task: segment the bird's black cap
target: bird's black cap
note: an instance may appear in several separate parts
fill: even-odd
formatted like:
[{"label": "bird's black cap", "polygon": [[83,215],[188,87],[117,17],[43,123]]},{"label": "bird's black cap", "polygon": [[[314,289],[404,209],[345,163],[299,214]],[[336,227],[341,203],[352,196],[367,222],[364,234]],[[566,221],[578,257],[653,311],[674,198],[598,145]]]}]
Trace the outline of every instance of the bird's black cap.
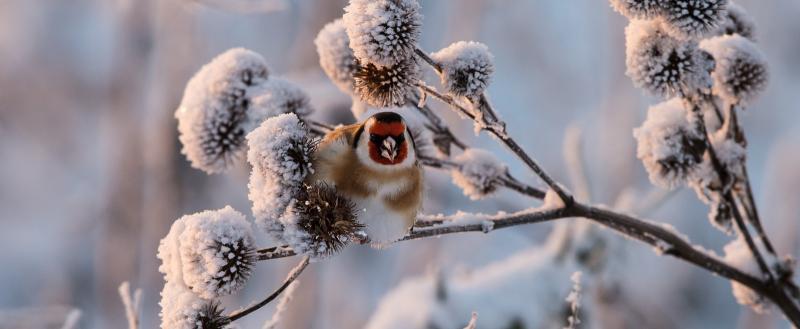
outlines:
[{"label": "bird's black cap", "polygon": [[403,122],[403,117],[398,114],[394,112],[381,112],[372,116],[376,121],[384,123]]}]

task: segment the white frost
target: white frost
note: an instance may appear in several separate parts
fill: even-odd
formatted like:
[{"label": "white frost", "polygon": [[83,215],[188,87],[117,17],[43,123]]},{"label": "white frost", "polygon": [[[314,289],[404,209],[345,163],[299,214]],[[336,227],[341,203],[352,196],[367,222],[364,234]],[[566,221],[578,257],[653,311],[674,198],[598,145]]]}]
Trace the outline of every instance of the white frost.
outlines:
[{"label": "white frost", "polygon": [[390,66],[407,59],[412,56],[420,35],[420,29],[422,17],[420,13],[421,7],[417,0],[351,0],[346,8],[343,18],[350,41],[350,47],[358,59],[379,66]]},{"label": "white frost", "polygon": [[254,248],[251,226],[246,217],[227,205],[224,209],[213,211],[205,211],[182,217],[185,227],[180,236],[180,248],[184,282],[199,296],[206,299],[210,299],[229,294],[241,289],[249,276],[250,268],[249,254]]},{"label": "white frost", "polygon": [[178,123],[179,138],[183,146],[182,151],[194,167],[210,173],[219,173],[229,168],[242,157],[244,150],[244,136],[252,126],[253,119],[249,117],[249,99],[252,95],[267,78],[268,74],[267,64],[262,56],[252,51],[241,48],[234,48],[221,54],[205,65],[193,76],[187,84],[181,103],[175,113]]},{"label": "white frost", "polygon": [[647,118],[642,125],[634,130],[633,134],[637,141],[637,156],[643,163],[652,183],[658,186],[666,188],[673,188],[685,182],[694,175],[702,161],[705,149],[702,135],[687,118],[687,112],[681,99],[675,98],[653,106],[648,110]]},{"label": "white frost", "polygon": [[[760,270],[747,245],[743,238],[741,237],[729,243],[724,248],[725,260],[728,264],[756,277],[760,275]],[[765,313],[769,306],[764,297],[742,284],[735,281],[731,281],[732,289],[733,294],[739,304],[746,306],[750,306],[755,311],[759,313]]]},{"label": "white frost", "polygon": [[355,56],[349,46],[349,38],[346,31],[345,25],[342,19],[338,19],[325,25],[314,40],[319,58],[320,66],[333,83],[342,91],[348,94],[353,94],[353,74],[357,68]]},{"label": "white frost", "polygon": [[458,166],[458,168],[451,170],[451,176],[454,184],[460,187],[465,195],[474,201],[485,197],[495,192],[508,172],[507,166],[501,162],[491,153],[485,150],[474,148],[470,148],[452,159]]},{"label": "white frost", "polygon": [[459,41],[431,55],[432,58],[442,66],[443,71],[441,77],[442,82],[448,92],[454,95],[467,97],[471,99],[476,99],[485,91],[489,84],[494,71],[493,56],[489,51],[487,46],[478,42],[468,41]]},{"label": "white frost", "polygon": [[768,78],[767,63],[765,57],[753,42],[742,36],[736,35],[725,35],[704,40],[700,43],[700,47],[711,54],[717,63],[712,75],[714,82],[714,93],[720,96],[729,104],[746,104],[750,102],[766,88]]},{"label": "white frost", "polygon": [[626,28],[626,73],[633,81],[637,87],[643,88],[656,95],[671,97],[684,93],[693,92],[699,89],[708,89],[711,85],[711,79],[709,73],[711,63],[708,58],[698,51],[696,42],[679,40],[671,36],[665,31],[663,23],[659,20],[632,20]]}]

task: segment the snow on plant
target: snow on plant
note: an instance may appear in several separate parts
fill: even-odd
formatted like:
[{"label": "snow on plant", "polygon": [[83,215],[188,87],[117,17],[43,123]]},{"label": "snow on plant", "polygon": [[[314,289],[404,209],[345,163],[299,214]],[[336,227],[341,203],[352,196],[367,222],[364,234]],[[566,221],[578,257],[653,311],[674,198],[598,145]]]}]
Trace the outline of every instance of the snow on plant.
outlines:
[{"label": "snow on plant", "polygon": [[[780,296],[800,296],[800,290],[791,278],[792,268],[772,261],[778,257],[760,221],[746,169],[746,139],[736,113],[765,87],[767,77],[766,62],[752,40],[753,25],[741,7],[732,5],[726,10],[727,0],[667,0],[663,14],[648,21],[633,21],[626,30],[628,74],[637,85],[662,96],[679,97],[650,109],[646,122],[634,131],[638,144],[637,154],[656,185],[673,187],[684,181],[695,190],[700,200],[709,205],[709,218],[713,225],[728,234],[736,234],[736,240],[725,248],[727,261],[743,273],[765,279],[768,284],[777,284],[777,296],[765,297],[766,291],[753,288],[753,284],[731,277],[734,295],[740,303],[761,311],[763,303],[775,302],[793,323],[800,323],[800,313]],[[711,39],[699,40],[699,51],[696,40],[709,35]],[[663,57],[665,48],[671,53]],[[744,263],[743,258],[755,260]]]},{"label": "snow on plant", "polygon": [[646,121],[638,128],[634,129],[633,134],[637,141],[637,156],[643,163],[649,175],[651,182],[659,186],[670,189],[685,183],[696,173],[702,162],[706,149],[705,141],[695,122],[688,121],[688,113],[682,100],[677,97],[649,108]]},{"label": "snow on plant", "polygon": [[506,165],[498,160],[493,154],[487,151],[475,148],[465,150],[462,154],[455,157],[453,160],[458,166],[451,171],[451,176],[454,184],[462,188],[464,194],[474,200],[478,200],[494,193],[501,184],[503,179],[508,173],[508,169]]},{"label": "snow on plant", "polygon": [[281,78],[272,78],[260,86],[251,99],[252,114],[250,115],[259,123],[268,118],[282,114],[292,113],[301,118],[305,117],[311,114],[314,110],[310,103],[310,99],[303,89],[293,83]]},{"label": "snow on plant", "polygon": [[[493,63],[486,45],[460,41],[431,56],[416,45],[421,35],[420,4],[415,0],[350,0],[343,18],[324,27],[315,41],[323,70],[340,89],[359,98],[353,105],[354,116],[401,108],[419,115],[408,123],[432,136],[440,154],[420,153],[419,162],[429,168],[450,171],[454,180],[473,200],[503,188],[543,201],[520,212],[490,214],[418,215],[416,225],[400,241],[467,232],[488,232],[511,226],[580,217],[653,247],[659,255],[670,255],[732,281],[734,296],[741,303],[758,308],[769,303],[780,309],[794,325],[800,325],[800,310],[793,298],[800,295],[790,261],[779,262],[768,236],[762,229],[747,173],[744,133],[736,114],[763,86],[767,76],[764,61],[745,38],[752,32],[742,11],[723,0],[611,0],[613,8],[634,19],[626,29],[626,72],[636,84],[653,94],[671,99],[649,109],[646,121],[634,131],[638,155],[655,185],[670,188],[685,184],[694,188],[701,200],[709,204],[709,216],[717,227],[737,236],[723,259],[692,243],[673,227],[626,214],[579,200],[549,174],[516,141],[486,95]],[[269,79],[261,56],[242,49],[229,51],[208,64],[189,82],[183,102],[176,114],[183,150],[194,166],[212,174],[230,167],[247,145],[247,158],[252,168],[248,188],[255,224],[281,243],[274,247],[255,250],[241,215],[228,208],[216,212],[195,214],[177,220],[158,248],[166,283],[162,295],[162,329],[223,327],[275,300],[309,264],[310,258],[331,256],[352,241],[365,242],[355,206],[329,185],[307,183],[313,169],[316,136],[337,128],[307,119],[310,109],[308,97],[301,89],[282,80]],[[563,325],[567,304],[551,302],[563,297],[570,287],[554,284],[580,268],[590,275],[601,273],[610,257],[604,237],[584,225],[575,230],[555,229],[545,246],[515,256],[467,275],[453,275],[444,280],[424,278],[406,281],[382,301],[368,327],[464,327],[464,315],[479,311],[478,323],[533,327]],[[300,255],[305,257],[272,295],[248,308],[225,315],[216,298],[239,289],[252,262]],[[428,98],[438,100],[502,144],[547,186],[543,189],[522,183],[511,176],[506,165],[487,152],[469,147],[450,131],[445,121],[427,105]],[[443,92],[423,82],[422,63],[439,75]],[[581,307],[581,321],[592,320],[591,313]],[[743,33],[702,41],[701,36]],[[460,148],[461,154],[450,159],[450,145]]]},{"label": "snow on plant", "polygon": [[319,58],[319,62],[321,67],[331,81],[342,91],[349,94],[353,93],[354,83],[353,75],[357,68],[356,59],[354,54],[349,45],[350,41],[346,31],[346,27],[342,19],[338,19],[325,25],[314,40]]},{"label": "snow on plant", "polygon": [[182,151],[191,162],[193,167],[212,173],[222,172],[231,166],[243,153],[244,138],[249,126],[253,125],[252,118],[248,117],[249,101],[254,89],[268,78],[268,68],[264,59],[261,55],[242,48],[234,48],[218,56],[199,70],[188,82],[182,101],[175,113],[178,122],[179,138],[183,146]]},{"label": "snow on plant", "polygon": [[417,0],[352,0],[346,8],[343,18],[350,41],[350,47],[358,59],[366,64],[370,64],[380,67],[391,67],[406,61],[413,55],[419,37],[422,17],[420,13],[421,7]]},{"label": "snow on plant", "polygon": [[355,94],[359,96],[361,100],[371,105],[381,107],[396,106],[400,106],[406,103],[408,98],[412,96],[413,90],[412,85],[416,84],[419,79],[420,73],[416,60],[412,59],[404,59],[394,64],[386,66],[379,66],[372,63],[364,62],[357,60],[358,68],[354,74],[354,88]]},{"label": "snow on plant", "polygon": [[295,113],[299,116],[304,117],[313,111],[307,96],[300,88],[285,80],[269,77],[267,65],[263,57],[255,52],[241,48],[234,48],[223,53],[201,68],[188,82],[182,101],[175,113],[178,123],[179,138],[183,146],[182,151],[194,167],[209,173],[217,173],[225,171],[238,162],[245,152],[245,135],[260,124],[266,118],[284,113]]},{"label": "snow on plant", "polygon": [[755,42],[755,22],[743,8],[734,2],[730,1],[727,5],[717,29],[713,35],[739,35]]},{"label": "snow on plant", "polygon": [[740,104],[745,105],[751,102],[766,87],[768,76],[766,60],[761,52],[753,42],[740,35],[726,35],[707,39],[701,42],[700,47],[710,53],[716,61],[716,66],[712,74],[714,81],[714,92],[729,104]]},{"label": "snow on plant", "polygon": [[689,94],[699,89],[704,89],[710,87],[711,81],[709,72],[713,66],[702,52],[698,50],[696,42],[688,40],[682,40],[669,35],[660,20],[632,20],[625,31],[626,37],[626,56],[627,74],[637,87],[643,88],[656,95],[667,97]]},{"label": "snow on plant", "polygon": [[199,296],[206,299],[212,299],[238,291],[244,284],[249,279],[254,261],[254,241],[252,236],[251,225],[242,214],[229,206],[216,211],[207,211],[185,216],[177,221],[183,221],[184,228],[180,236],[180,251],[184,282]]},{"label": "snow on plant", "polygon": [[[759,268],[744,239],[740,237],[730,242],[724,246],[724,255],[725,261],[748,273],[755,275],[759,275]],[[749,306],[759,313],[765,313],[769,307],[769,303],[763,296],[744,285],[734,281],[731,284],[734,296],[739,304]]]},{"label": "snow on plant", "polygon": [[663,13],[664,5],[667,0],[610,0],[610,3],[613,9],[623,15],[629,18],[645,19],[657,17]]},{"label": "snow on plant", "polygon": [[481,43],[471,41],[467,42],[461,41],[453,44],[431,55],[431,58],[438,62],[443,68],[441,76],[442,83],[450,94],[457,96],[463,96],[473,99],[477,99],[485,91],[489,84],[492,75],[494,71],[493,56],[489,51],[487,46]]},{"label": "snow on plant", "polygon": [[663,11],[662,16],[670,32],[675,35],[684,39],[688,38],[703,37],[714,31],[719,25],[725,12],[725,8],[728,0],[664,0]]},{"label": "snow on plant", "polygon": [[266,120],[256,129],[246,136],[249,145],[248,160],[252,167],[249,185],[249,197],[253,205],[253,212],[256,224],[270,232],[279,232],[283,230],[284,224],[274,220],[283,215],[285,210],[293,200],[294,196],[299,192],[307,176],[313,172],[312,161],[314,146],[305,126],[295,114],[284,114]]},{"label": "snow on plant", "polygon": [[570,314],[567,319],[567,327],[564,329],[574,329],[581,324],[581,321],[578,314],[580,306],[581,290],[581,277],[582,273],[579,271],[575,271],[570,278],[573,283],[572,289],[567,296],[565,300],[569,305]]},{"label": "snow on plant", "polygon": [[249,146],[248,159],[253,168],[250,178],[249,189],[249,197],[253,204],[253,210],[256,224],[276,238],[300,252],[305,252],[320,256],[329,255],[340,250],[363,227],[357,221],[354,203],[339,195],[332,187],[318,184],[307,185],[306,180],[313,172],[312,161],[315,145],[302,121],[294,114],[284,114],[266,120],[262,125],[247,136]]},{"label": "snow on plant", "polygon": [[161,293],[161,300],[159,304],[161,307],[161,329],[220,329],[224,328],[229,324],[229,320],[222,314],[222,310],[218,302],[205,300],[201,299],[184,286],[179,283],[173,282],[167,282],[164,287]]}]

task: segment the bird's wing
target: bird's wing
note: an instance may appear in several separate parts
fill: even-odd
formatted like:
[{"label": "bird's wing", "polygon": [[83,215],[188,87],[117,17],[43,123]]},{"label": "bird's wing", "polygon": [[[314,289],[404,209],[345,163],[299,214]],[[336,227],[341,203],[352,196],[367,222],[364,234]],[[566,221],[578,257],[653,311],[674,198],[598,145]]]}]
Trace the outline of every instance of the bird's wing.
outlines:
[{"label": "bird's wing", "polygon": [[353,136],[358,129],[360,125],[350,125],[337,128],[325,135],[318,145],[315,155],[314,166],[315,170],[314,181],[321,180],[330,183],[336,183],[331,181],[333,179],[332,174],[336,169],[342,165],[342,160],[347,158],[348,152],[353,152],[352,147],[352,142]]}]

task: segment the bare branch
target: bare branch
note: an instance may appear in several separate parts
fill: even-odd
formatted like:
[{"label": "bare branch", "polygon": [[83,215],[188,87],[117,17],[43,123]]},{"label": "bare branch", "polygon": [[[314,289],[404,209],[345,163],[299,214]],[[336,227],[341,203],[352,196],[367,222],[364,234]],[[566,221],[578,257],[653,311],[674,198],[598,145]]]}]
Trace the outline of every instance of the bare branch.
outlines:
[{"label": "bare branch", "polygon": [[265,299],[245,309],[234,312],[226,318],[231,322],[235,321],[255,311],[268,304],[280,295],[291,283],[295,281],[308,265],[310,260],[310,256],[305,256],[297,266],[292,269],[280,287]]}]

